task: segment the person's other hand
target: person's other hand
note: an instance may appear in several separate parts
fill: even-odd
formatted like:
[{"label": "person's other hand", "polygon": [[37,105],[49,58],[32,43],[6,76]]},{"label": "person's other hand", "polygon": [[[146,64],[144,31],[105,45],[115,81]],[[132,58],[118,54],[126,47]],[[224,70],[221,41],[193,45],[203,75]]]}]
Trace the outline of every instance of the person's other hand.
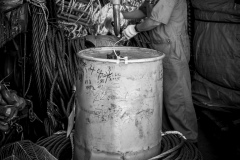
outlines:
[{"label": "person's other hand", "polygon": [[135,25],[128,25],[126,29],[124,30],[123,31],[123,35],[128,39],[130,39],[139,33],[135,30]]}]

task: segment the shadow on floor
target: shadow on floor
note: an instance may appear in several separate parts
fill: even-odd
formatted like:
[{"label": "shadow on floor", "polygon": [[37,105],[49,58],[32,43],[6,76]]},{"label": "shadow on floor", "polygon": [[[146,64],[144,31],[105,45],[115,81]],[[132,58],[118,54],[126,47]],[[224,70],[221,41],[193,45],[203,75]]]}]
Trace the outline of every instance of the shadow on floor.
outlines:
[{"label": "shadow on floor", "polygon": [[[201,110],[197,109],[196,110],[198,116],[199,130],[199,134],[198,147],[203,156],[203,160],[240,160],[240,127],[233,126],[229,126],[229,125],[221,121],[213,119],[212,113],[207,111],[205,114],[205,110]],[[219,119],[224,119],[224,117],[220,117]]]}]

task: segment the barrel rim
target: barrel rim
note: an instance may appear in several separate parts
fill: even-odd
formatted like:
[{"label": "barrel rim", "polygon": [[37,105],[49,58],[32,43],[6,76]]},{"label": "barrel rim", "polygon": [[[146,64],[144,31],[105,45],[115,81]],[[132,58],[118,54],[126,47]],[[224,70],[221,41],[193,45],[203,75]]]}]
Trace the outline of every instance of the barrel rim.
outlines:
[{"label": "barrel rim", "polygon": [[[130,50],[135,49],[143,51],[145,50],[149,51],[153,51],[159,53],[160,53],[158,57],[147,58],[141,59],[133,59],[127,60],[128,63],[145,62],[150,62],[160,60],[164,58],[165,56],[166,55],[162,52],[152,49],[147,48],[133,47],[120,46],[114,47],[109,46],[107,47],[98,47],[90,48],[82,50],[77,53],[77,56],[84,59],[89,60],[102,62],[106,62],[119,63],[119,62],[119,60],[115,59],[108,59],[98,58],[94,57],[86,56],[82,54],[81,53],[93,50],[95,51],[98,50],[113,50],[113,47],[116,50]],[[126,61],[122,60],[120,62],[124,62]]]}]

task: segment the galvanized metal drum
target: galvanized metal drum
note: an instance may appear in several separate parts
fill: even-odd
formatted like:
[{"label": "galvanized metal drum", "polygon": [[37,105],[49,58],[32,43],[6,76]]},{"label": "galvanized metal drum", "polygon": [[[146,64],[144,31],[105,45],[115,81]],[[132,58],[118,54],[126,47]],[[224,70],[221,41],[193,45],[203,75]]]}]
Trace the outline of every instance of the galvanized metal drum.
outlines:
[{"label": "galvanized metal drum", "polygon": [[[77,81],[76,114],[74,140],[74,160],[144,160],[160,154],[162,117],[162,96],[163,74],[162,61],[164,54],[154,50],[144,48],[130,47],[104,47],[82,50],[77,54],[81,59],[81,66],[80,70],[82,73],[81,79]],[[107,54],[111,54],[114,50],[120,53],[121,58],[117,60],[115,59],[107,59]]]}]

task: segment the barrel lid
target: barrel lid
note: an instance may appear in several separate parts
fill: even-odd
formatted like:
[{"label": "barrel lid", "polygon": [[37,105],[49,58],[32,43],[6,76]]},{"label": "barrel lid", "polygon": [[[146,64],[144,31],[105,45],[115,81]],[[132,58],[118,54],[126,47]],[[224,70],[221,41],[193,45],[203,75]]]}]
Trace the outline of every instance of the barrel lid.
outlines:
[{"label": "barrel lid", "polygon": [[119,60],[113,59],[107,59],[107,55],[113,53],[114,49],[116,51],[119,51],[122,58],[127,57],[128,63],[135,62],[139,62],[154,61],[162,59],[165,55],[162,52],[151,49],[135,47],[127,47],[123,46],[125,47],[101,47],[85,49],[78,52],[78,56],[85,59],[97,61],[112,62],[116,62]]}]

